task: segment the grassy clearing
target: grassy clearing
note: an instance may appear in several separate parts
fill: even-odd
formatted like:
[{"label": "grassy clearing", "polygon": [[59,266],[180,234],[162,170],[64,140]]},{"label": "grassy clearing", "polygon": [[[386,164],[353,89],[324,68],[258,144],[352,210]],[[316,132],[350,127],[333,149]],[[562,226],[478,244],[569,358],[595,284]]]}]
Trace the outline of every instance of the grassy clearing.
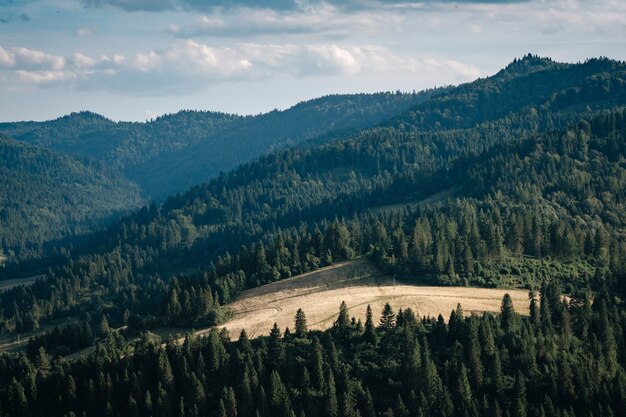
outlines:
[{"label": "grassy clearing", "polygon": [[409,307],[420,316],[436,316],[442,314],[446,319],[459,302],[467,314],[489,311],[498,313],[503,295],[508,292],[511,296],[516,310],[524,315],[528,313],[528,292],[524,290],[514,290],[460,287],[440,287],[408,285],[401,282],[394,286],[393,279],[382,274],[367,261],[359,260],[335,265],[324,269],[243,292],[234,303],[229,305],[234,317],[220,327],[228,328],[232,337],[236,338],[241,330],[245,329],[250,337],[268,334],[275,321],[282,330],[286,327],[293,328],[293,321],[297,309],[301,308],[305,311],[310,329],[328,329],[336,318],[340,302],[345,301],[348,305],[351,315],[364,321],[367,305],[371,304],[376,316],[380,314],[385,303],[389,302],[396,311],[400,308],[404,309]]}]

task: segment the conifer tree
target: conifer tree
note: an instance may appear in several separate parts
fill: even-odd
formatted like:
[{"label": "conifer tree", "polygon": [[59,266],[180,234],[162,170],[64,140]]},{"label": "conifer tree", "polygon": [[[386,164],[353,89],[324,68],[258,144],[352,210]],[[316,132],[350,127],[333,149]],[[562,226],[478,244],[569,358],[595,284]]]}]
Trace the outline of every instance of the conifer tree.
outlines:
[{"label": "conifer tree", "polygon": [[368,304],[366,312],[365,330],[364,335],[364,340],[371,344],[375,346],[378,340],[376,329],[373,322],[373,315],[371,306]]},{"label": "conifer tree", "polygon": [[395,315],[392,308],[389,303],[386,303],[383,309],[380,321],[380,328],[386,331],[393,329],[395,325]]},{"label": "conifer tree", "polygon": [[296,337],[301,338],[307,337],[306,336],[307,332],[307,324],[305,315],[304,311],[300,308],[299,308],[296,313],[295,318],[295,331]]}]

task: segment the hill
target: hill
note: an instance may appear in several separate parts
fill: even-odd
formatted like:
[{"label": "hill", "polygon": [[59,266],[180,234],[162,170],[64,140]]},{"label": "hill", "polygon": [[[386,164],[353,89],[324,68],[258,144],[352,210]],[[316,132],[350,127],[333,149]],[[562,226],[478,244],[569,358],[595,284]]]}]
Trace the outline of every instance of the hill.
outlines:
[{"label": "hill", "polygon": [[[61,247],[67,259],[53,257],[8,264],[0,270],[3,278],[29,277],[37,270],[47,271],[39,278],[8,281],[0,295],[0,330],[9,349],[19,333],[31,335],[58,323],[65,325],[31,340],[25,354],[0,355],[0,415],[99,415],[340,416],[585,416],[621,415],[625,409],[626,260],[626,142],[625,63],[601,59],[573,65],[527,56],[492,77],[450,89],[380,125],[341,137],[328,137],[268,154],[157,204],[150,204],[86,238],[81,245]],[[148,330],[208,328],[204,336],[162,341]],[[80,351],[96,342],[95,354],[72,361],[50,357]],[[454,307],[462,296],[462,303],[446,318],[419,316]],[[466,311],[497,311],[501,314],[466,315]],[[528,318],[515,311],[527,312],[521,303],[529,295]],[[281,331],[294,314],[293,327]],[[273,320],[278,324],[262,336]]]},{"label": "hill", "polygon": [[137,206],[141,201],[138,189],[120,175],[98,163],[82,162],[60,153],[28,145],[0,136],[0,184],[0,234],[2,241],[2,247],[17,250],[18,254],[8,253],[22,257],[27,257],[30,251],[38,253],[45,242],[69,236],[78,236],[94,230],[117,215]]},{"label": "hill", "polygon": [[[232,301],[240,291],[307,272],[358,255],[366,255],[383,269],[402,276],[421,277],[440,284],[540,288],[545,280],[556,280],[569,292],[585,283],[599,286],[606,281],[619,286],[625,254],[623,196],[624,109],[618,109],[585,117],[574,113],[543,113],[543,122],[574,120],[567,128],[546,132],[528,110],[470,128],[420,132],[382,127],[331,143],[276,152],[165,201],[161,206],[149,206],[91,237],[83,246],[71,250],[71,264],[49,263],[53,272],[26,289],[0,294],[5,307],[17,299],[18,309],[4,308],[6,330],[23,328],[83,308],[106,316],[115,325],[152,316],[181,326],[198,326],[222,320],[221,306]],[[28,263],[5,266],[5,277],[29,276],[35,272]],[[439,194],[442,189],[457,189],[452,196],[429,205],[408,204]],[[63,288],[68,304],[51,298],[49,287]],[[391,203],[410,205],[405,209],[379,210]],[[31,313],[33,299],[46,308],[36,315]],[[70,288],[64,282],[79,284]]]},{"label": "hill", "polygon": [[104,162],[123,171],[129,179],[137,183],[145,197],[160,199],[210,179],[221,171],[226,171],[276,148],[298,143],[324,135],[336,135],[372,126],[390,118],[419,102],[427,99],[435,91],[427,91],[417,94],[405,94],[385,93],[329,96],[301,103],[289,109],[247,117],[213,112],[185,111],[163,116],[145,123],[113,122],[99,115],[89,112],[74,113],[52,121],[5,123],[0,124],[0,132],[27,143]]},{"label": "hill", "polygon": [[219,327],[228,329],[230,336],[236,339],[243,329],[250,338],[269,334],[275,322],[282,329],[293,326],[293,320],[298,309],[305,310],[309,330],[330,329],[337,317],[337,308],[342,302],[346,302],[350,316],[365,323],[368,304],[377,312],[381,311],[388,302],[396,311],[410,309],[419,317],[436,317],[440,315],[447,317],[460,303],[467,314],[480,314],[487,311],[499,312],[504,293],[510,293],[517,312],[528,313],[528,291],[459,287],[423,286],[409,285],[399,279],[396,283],[391,276],[383,274],[374,266],[365,260],[344,262],[301,275],[242,292],[228,307],[233,317]]},{"label": "hill", "polygon": [[[208,112],[184,111],[145,123],[112,122],[101,116],[87,112],[73,114],[53,121],[0,124],[0,129],[22,141],[99,161],[137,184],[142,195],[160,199],[171,193],[213,178],[221,171],[227,170],[275,149],[297,148],[290,158],[304,158],[308,148],[339,141],[349,148],[327,147],[324,171],[334,164],[337,168],[326,176],[325,190],[308,188],[298,205],[309,210],[322,210],[318,205],[337,198],[331,209],[335,215],[350,215],[356,200],[342,204],[343,199],[361,198],[358,209],[410,202],[456,186],[444,173],[451,161],[472,154],[479,154],[497,144],[551,129],[563,129],[583,117],[590,118],[594,113],[626,102],[624,95],[625,68],[623,63],[604,59],[593,59],[581,64],[564,64],[530,55],[512,63],[494,76],[456,87],[426,91],[416,94],[391,94],[329,96],[299,104],[288,110],[247,117]],[[372,182],[373,177],[385,170],[396,176],[396,171],[404,169],[403,179],[396,179],[393,186],[405,188],[382,196],[377,190],[381,177]],[[368,178],[370,190],[365,196],[347,196],[349,187],[362,190],[363,183],[345,180],[352,178],[352,173]],[[403,141],[397,150],[381,147],[385,141],[391,142]],[[256,178],[238,169],[239,182]],[[417,188],[410,185],[416,179],[408,177],[419,171],[420,184]],[[343,153],[361,158],[347,165]],[[310,167],[306,161],[297,174],[303,176]],[[376,140],[377,154],[365,149]],[[238,212],[240,203],[229,204],[229,210]],[[273,166],[272,155],[264,162]],[[22,246],[32,243],[25,239]],[[30,252],[35,256],[44,252]]]}]

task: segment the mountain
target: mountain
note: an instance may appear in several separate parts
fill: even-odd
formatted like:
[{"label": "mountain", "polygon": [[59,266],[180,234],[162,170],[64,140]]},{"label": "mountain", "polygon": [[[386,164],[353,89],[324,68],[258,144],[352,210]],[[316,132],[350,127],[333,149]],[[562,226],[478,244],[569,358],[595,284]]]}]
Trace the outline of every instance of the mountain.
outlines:
[{"label": "mountain", "polygon": [[[42,254],[41,240],[54,240],[93,231],[107,218],[112,219],[121,208],[137,208],[141,202],[149,198],[161,199],[174,192],[208,180],[222,170],[230,169],[273,148],[297,143],[321,135],[340,135],[387,119],[415,103],[428,98],[432,90],[416,94],[394,94],[388,93],[325,97],[299,104],[285,111],[245,117],[212,112],[183,111],[144,123],[114,122],[91,112],[74,113],[49,122],[0,123],[0,130],[23,143],[59,152],[93,167],[108,167],[99,171],[103,175],[112,174],[107,181],[113,187],[120,185],[126,189],[113,191],[107,196],[94,200],[94,207],[88,210],[80,204],[69,204],[41,229],[46,233],[15,233],[32,229],[33,225],[29,216],[11,217],[12,226],[0,238],[0,248],[7,252],[36,257]],[[6,184],[4,191],[9,205],[19,205],[24,212],[38,212],[38,206],[28,199],[29,193],[15,193]],[[118,205],[102,205],[101,200],[117,200]],[[94,216],[93,221],[83,221],[86,213]],[[83,181],[83,177],[76,177],[78,183]],[[110,206],[110,212],[103,211]]]},{"label": "mountain", "polygon": [[[70,250],[71,264],[56,264],[51,274],[25,291],[21,308],[4,310],[6,331],[29,327],[35,322],[81,309],[91,309],[108,299],[108,319],[121,325],[124,311],[137,316],[160,316],[189,325],[197,320],[217,320],[219,308],[173,316],[165,306],[171,301],[173,275],[186,277],[177,294],[194,289],[196,296],[209,290],[216,305],[226,304],[242,289],[284,278],[359,254],[369,256],[381,267],[402,276],[416,277],[442,284],[512,285],[533,288],[541,283],[535,272],[546,257],[557,261],[543,272],[573,286],[598,267],[621,272],[626,249],[622,236],[625,230],[623,182],[624,109],[576,113],[569,104],[560,112],[522,107],[520,111],[467,128],[420,131],[411,111],[393,123],[321,145],[301,147],[275,152],[165,201],[161,206],[152,205],[93,235],[83,246]],[[67,291],[68,304],[52,302],[46,287],[63,287],[66,280],[81,284]],[[34,266],[25,263],[5,266],[5,276],[29,273]],[[33,298],[50,313],[30,317]],[[13,295],[8,291],[1,305],[10,306]],[[554,125],[566,125],[560,129],[545,129]],[[620,89],[608,92],[619,98]],[[570,269],[562,264],[577,261]],[[597,61],[603,67],[613,63]],[[446,198],[433,198],[443,192]],[[575,95],[570,104],[580,101]],[[621,69],[610,76],[620,76]]]},{"label": "mountain", "polygon": [[329,96],[301,103],[287,110],[246,117],[213,112],[186,111],[164,116],[145,123],[113,122],[99,115],[88,112],[74,113],[49,122],[21,122],[0,124],[0,132],[24,142],[104,162],[123,171],[128,179],[137,183],[145,197],[160,199],[210,179],[221,171],[226,171],[276,148],[299,143],[318,136],[342,134],[371,126],[386,120],[431,96],[436,89],[415,94],[385,93]]},{"label": "mountain", "polygon": [[60,153],[28,145],[0,135],[0,184],[0,233],[2,240],[2,247],[18,250],[18,256],[27,257],[30,251],[39,252],[45,242],[69,236],[77,236],[94,230],[117,215],[137,206],[141,201],[138,188],[100,163],[82,162]]},{"label": "mountain", "polygon": [[[0,414],[63,415],[165,414],[196,415],[216,409],[223,415],[340,415],[390,415],[501,415],[501,410],[514,415],[598,415],[624,409],[624,348],[621,338],[626,323],[621,300],[626,291],[626,210],[626,108],[621,107],[573,120],[565,128],[542,131],[526,111],[470,128],[416,133],[387,127],[322,145],[275,152],[162,203],[145,208],[92,237],[86,245],[71,252],[72,261],[54,268],[30,287],[19,287],[0,294],[3,331],[27,331],[52,318],[84,312],[81,319],[30,341],[26,355],[0,355]],[[396,311],[386,303],[377,323],[368,305],[365,324],[350,319],[349,305],[342,303],[329,331],[308,330],[305,311],[296,312],[293,331],[274,326],[268,336],[250,340],[244,331],[234,343],[226,330],[211,329],[203,338],[190,336],[163,344],[155,334],[143,333],[133,342],[136,332],[161,325],[192,327],[216,323],[228,315],[228,304],[240,291],[358,256],[365,256],[404,282],[516,287],[542,291],[529,299],[530,318],[518,315],[508,294],[502,298],[500,316],[467,314],[459,304],[446,322],[442,316],[422,318],[409,308]],[[98,339],[95,354],[75,360],[53,360],[48,352],[64,354],[89,345]],[[426,203],[430,194],[451,189],[448,199]]]},{"label": "mountain", "polygon": [[[36,334],[23,354],[0,354],[0,415],[108,415],[329,416],[586,416],[622,415],[625,409],[626,257],[626,64],[603,59],[572,65],[526,56],[494,76],[447,90],[377,126],[337,137],[331,135],[271,152],[158,204],[153,203],[84,238],[80,245],[64,245],[46,258],[6,264],[0,271],[4,279],[43,273],[0,292],[0,332],[10,346],[17,334]],[[309,330],[304,310],[295,313],[293,330],[273,327],[268,336],[231,335],[217,326],[231,316],[230,304],[244,291],[356,258],[389,276],[401,286],[422,284],[514,288],[528,290],[528,318],[517,313],[510,294],[503,296],[499,315],[469,313],[459,304],[446,318],[425,317],[407,307],[399,311],[374,294],[375,311],[366,309],[365,323],[350,318],[352,306],[342,302],[329,330]],[[165,345],[150,329],[165,334],[201,327],[206,337],[170,337]],[[330,286],[328,280],[308,284],[307,294]],[[287,280],[284,291],[271,298],[292,297]],[[362,278],[352,273],[341,283],[350,291],[349,280]],[[95,351],[94,355],[67,354],[85,348]]]},{"label": "mountain", "polygon": [[[471,128],[506,118],[513,125],[536,131],[565,127],[577,118],[624,102],[626,73],[624,63],[603,59],[593,59],[581,64],[563,64],[544,58],[529,55],[514,62],[493,76],[458,86],[412,94],[389,93],[327,96],[299,104],[287,110],[246,117],[210,112],[184,111],[145,123],[113,122],[101,116],[87,112],[77,113],[47,122],[0,123],[0,130],[21,141],[99,162],[124,175],[128,181],[136,183],[143,197],[160,200],[169,195],[213,178],[221,171],[226,171],[275,149],[297,146],[313,146],[344,137],[360,137],[360,130],[367,136],[387,135],[388,128],[393,130],[393,135],[418,134],[428,131],[441,133],[428,138],[422,135],[420,140],[435,141],[427,146],[435,146],[434,159],[416,157],[413,163],[434,164],[438,157],[452,158],[468,150],[463,138],[449,139],[443,131]],[[511,127],[500,126],[501,135],[491,135],[488,142],[474,142],[472,152],[478,152],[512,135]]]}]

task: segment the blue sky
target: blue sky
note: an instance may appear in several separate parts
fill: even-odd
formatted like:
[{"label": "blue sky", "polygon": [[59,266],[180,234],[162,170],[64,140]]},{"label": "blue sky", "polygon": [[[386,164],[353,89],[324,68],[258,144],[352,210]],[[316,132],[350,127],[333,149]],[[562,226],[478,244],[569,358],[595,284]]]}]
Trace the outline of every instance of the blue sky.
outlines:
[{"label": "blue sky", "polygon": [[290,107],[300,101],[332,93],[418,90],[435,86],[461,83],[494,73],[510,61],[529,52],[571,63],[599,56],[626,60],[626,1],[563,0],[493,1],[299,0],[0,0],[0,121],[52,119],[79,109],[95,111],[115,120],[142,120],[183,109],[211,110],[249,114]]}]

